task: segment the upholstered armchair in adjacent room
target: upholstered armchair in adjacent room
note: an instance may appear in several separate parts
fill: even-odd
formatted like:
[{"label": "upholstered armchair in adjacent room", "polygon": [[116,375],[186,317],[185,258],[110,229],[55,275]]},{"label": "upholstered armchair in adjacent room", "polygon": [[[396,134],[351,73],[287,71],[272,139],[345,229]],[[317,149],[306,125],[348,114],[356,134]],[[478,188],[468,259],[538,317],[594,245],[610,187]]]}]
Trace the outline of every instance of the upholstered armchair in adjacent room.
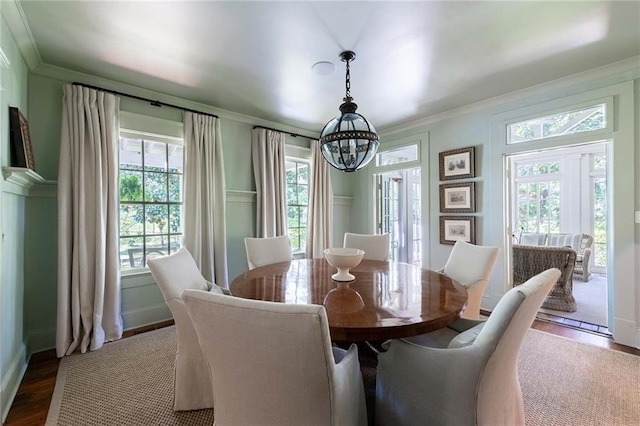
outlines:
[{"label": "upholstered armchair in adjacent room", "polygon": [[579,275],[582,281],[587,282],[591,274],[589,266],[592,251],[593,237],[588,234],[580,234],[581,236],[577,247],[573,247],[577,251],[574,275]]},{"label": "upholstered armchair in adjacent room", "polygon": [[251,270],[261,266],[293,260],[293,254],[289,237],[286,235],[266,238],[257,238],[247,237],[244,239],[248,265],[249,269]]},{"label": "upholstered armchair in adjacent room", "polygon": [[202,370],[201,375],[211,374],[215,403],[215,425],[328,425],[365,426],[367,422],[363,379],[360,371],[357,348],[354,343],[347,351],[332,347],[326,311],[323,306],[286,304],[227,297],[195,290],[186,290],[183,294],[184,303],[195,328],[209,367]]},{"label": "upholstered armchair in adjacent room", "polygon": [[468,302],[461,316],[462,318],[479,320],[480,308],[484,292],[497,260],[499,251],[499,247],[479,246],[458,240],[455,244],[447,262],[443,268],[437,271],[457,281],[467,289],[468,295]]},{"label": "upholstered armchair in adjacent room", "polygon": [[174,411],[213,408],[213,396],[210,375],[202,373],[208,368],[197,338],[196,332],[186,311],[181,296],[182,291],[186,289],[194,289],[220,294],[228,294],[228,290],[219,287],[205,280],[193,258],[187,249],[182,248],[175,253],[168,256],[148,259],[147,264],[173,316],[176,328],[178,348],[176,355],[174,370]]},{"label": "upholstered armchair in adjacent room", "polygon": [[365,252],[363,259],[371,260],[386,261],[388,260],[390,249],[390,233],[378,234],[357,234],[348,232],[344,234],[343,247],[360,249]]},{"label": "upholstered armchair in adjacent room", "polygon": [[408,340],[391,340],[388,351],[379,355],[376,388],[376,424],[380,426],[417,425],[455,426],[462,425],[499,426],[525,425],[522,393],[518,378],[518,360],[524,337],[530,327],[543,300],[560,275],[560,271],[552,269],[535,276],[523,284],[508,291],[502,298],[486,321],[475,321],[462,319],[448,327],[420,336],[419,343]]}]

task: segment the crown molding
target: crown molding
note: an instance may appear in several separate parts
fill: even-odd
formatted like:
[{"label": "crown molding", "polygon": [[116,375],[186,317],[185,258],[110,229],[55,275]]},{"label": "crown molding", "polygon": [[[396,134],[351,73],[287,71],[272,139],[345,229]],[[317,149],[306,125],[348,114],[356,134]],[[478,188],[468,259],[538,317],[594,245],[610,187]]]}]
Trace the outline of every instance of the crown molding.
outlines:
[{"label": "crown molding", "polygon": [[34,38],[21,5],[18,0],[3,1],[1,12],[4,17],[13,38],[18,48],[30,71],[32,71],[42,63],[41,57]]},{"label": "crown molding", "polygon": [[420,127],[454,117],[494,107],[533,96],[585,82],[612,77],[628,73],[629,79],[640,78],[640,55],[585,71],[555,80],[547,82],[467,105],[447,111],[390,127],[382,128],[379,132],[382,136],[386,136]]},{"label": "crown molding", "polygon": [[320,133],[312,130],[292,126],[231,111],[218,108],[205,104],[147,89],[121,82],[44,63],[42,63],[36,69],[32,70],[33,74],[61,81],[66,83],[79,82],[96,86],[133,95],[156,100],[182,107],[214,114],[223,119],[227,119],[255,126],[275,127],[285,132],[309,134],[308,133],[316,134],[319,138]]}]

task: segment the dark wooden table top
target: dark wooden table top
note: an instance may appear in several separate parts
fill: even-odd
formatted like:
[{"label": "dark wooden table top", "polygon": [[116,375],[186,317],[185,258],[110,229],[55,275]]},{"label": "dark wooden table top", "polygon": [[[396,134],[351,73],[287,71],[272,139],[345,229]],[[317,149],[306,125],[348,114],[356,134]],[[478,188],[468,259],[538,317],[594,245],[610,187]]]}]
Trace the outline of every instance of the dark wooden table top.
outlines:
[{"label": "dark wooden table top", "polygon": [[249,299],[299,304],[316,304],[325,305],[332,339],[339,341],[371,341],[407,337],[426,333],[446,326],[458,318],[467,301],[467,291],[463,286],[444,275],[408,264],[365,260],[349,271],[355,276],[355,281],[340,284],[330,277],[337,271],[323,259],[302,259],[259,267],[237,276],[230,285],[230,291],[235,296]]}]

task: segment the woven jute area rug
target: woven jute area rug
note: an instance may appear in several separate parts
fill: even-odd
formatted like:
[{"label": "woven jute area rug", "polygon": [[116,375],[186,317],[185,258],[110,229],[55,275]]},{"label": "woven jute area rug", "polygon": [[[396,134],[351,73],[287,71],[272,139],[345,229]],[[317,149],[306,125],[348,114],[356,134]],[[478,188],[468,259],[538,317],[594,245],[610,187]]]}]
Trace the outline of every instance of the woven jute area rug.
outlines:
[{"label": "woven jute area rug", "polygon": [[[169,327],[108,344],[99,351],[66,357],[61,362],[46,425],[213,425],[213,410],[174,413],[172,409],[173,364],[176,347],[175,327]],[[535,426],[640,425],[640,357],[582,344],[531,329],[526,336],[519,364],[520,378],[524,398],[527,425]],[[362,365],[369,405],[375,392],[375,357],[361,348]]]}]

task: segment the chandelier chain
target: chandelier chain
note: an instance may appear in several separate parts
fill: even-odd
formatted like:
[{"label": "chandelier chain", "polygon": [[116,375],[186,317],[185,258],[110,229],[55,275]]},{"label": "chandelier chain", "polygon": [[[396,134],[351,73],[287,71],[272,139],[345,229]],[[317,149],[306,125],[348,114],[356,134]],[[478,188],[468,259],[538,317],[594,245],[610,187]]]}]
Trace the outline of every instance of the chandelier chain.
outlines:
[{"label": "chandelier chain", "polygon": [[350,86],[351,88],[350,79],[350,69],[349,60],[346,60],[346,77],[345,82],[346,94],[345,98],[349,98],[351,97],[350,92]]}]

